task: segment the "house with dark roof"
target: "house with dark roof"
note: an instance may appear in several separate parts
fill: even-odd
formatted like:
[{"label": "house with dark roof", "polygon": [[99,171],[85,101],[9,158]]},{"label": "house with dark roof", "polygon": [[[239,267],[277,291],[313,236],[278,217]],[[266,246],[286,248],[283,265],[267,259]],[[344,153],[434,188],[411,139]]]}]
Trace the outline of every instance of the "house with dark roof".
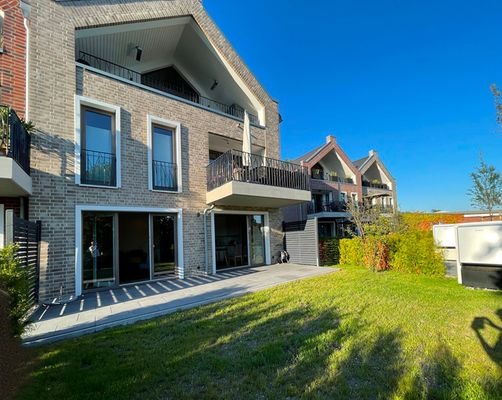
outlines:
[{"label": "house with dark roof", "polygon": [[350,215],[347,211],[347,202],[366,203],[378,208],[384,214],[390,214],[397,211],[397,201],[396,182],[380,158],[376,151],[371,150],[366,157],[353,161],[346,154],[333,136],[327,135],[326,143],[312,150],[292,161],[306,167],[311,178],[312,201],[303,204],[287,207],[283,211],[285,223],[289,223],[317,218],[319,237],[340,237],[345,235],[347,225],[350,221]]}]

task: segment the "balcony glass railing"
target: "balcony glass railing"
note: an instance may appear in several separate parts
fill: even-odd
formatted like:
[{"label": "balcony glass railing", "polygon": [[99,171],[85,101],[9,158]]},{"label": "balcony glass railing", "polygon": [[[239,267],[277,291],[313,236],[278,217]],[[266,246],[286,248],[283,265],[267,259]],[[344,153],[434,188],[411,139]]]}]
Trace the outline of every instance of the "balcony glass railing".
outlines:
[{"label": "balcony glass railing", "polygon": [[21,120],[13,109],[7,106],[0,105],[0,156],[6,156],[12,158],[29,176],[30,172],[30,155],[31,137]]},{"label": "balcony glass railing", "polygon": [[[132,82],[164,92],[199,105],[206,109],[212,110],[243,120],[244,118],[244,108],[236,104],[228,105],[202,96],[191,92],[189,93],[182,90],[179,85],[165,80],[154,79],[150,77],[143,77],[141,73],[85,52],[80,51],[77,62],[89,66],[107,73]],[[254,125],[260,125],[259,118],[255,115],[249,113],[250,123]]]},{"label": "balcony glass railing", "polygon": [[211,162],[207,167],[207,189],[210,191],[229,182],[236,181],[310,191],[310,181],[307,168],[297,164],[269,158],[255,154],[247,153],[235,150],[230,150]]}]

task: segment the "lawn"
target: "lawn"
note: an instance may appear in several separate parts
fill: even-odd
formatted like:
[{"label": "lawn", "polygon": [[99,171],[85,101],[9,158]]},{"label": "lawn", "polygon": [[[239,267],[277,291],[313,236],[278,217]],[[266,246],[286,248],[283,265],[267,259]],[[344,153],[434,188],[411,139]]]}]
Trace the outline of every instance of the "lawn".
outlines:
[{"label": "lawn", "polygon": [[21,393],[20,399],[181,399],[185,398],[262,399],[305,398],[348,399],[402,398],[489,399],[502,398],[502,293],[467,289],[451,280],[411,276],[391,272],[374,273],[358,268],[347,268],[329,275],[288,284],[247,296],[177,313],[147,322],[111,330],[37,349],[37,363],[29,383]]}]

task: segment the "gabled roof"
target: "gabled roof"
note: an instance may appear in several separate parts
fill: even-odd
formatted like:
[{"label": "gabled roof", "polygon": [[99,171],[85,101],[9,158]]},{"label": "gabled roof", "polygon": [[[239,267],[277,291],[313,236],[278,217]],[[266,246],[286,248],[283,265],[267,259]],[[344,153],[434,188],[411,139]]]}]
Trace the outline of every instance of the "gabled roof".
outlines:
[{"label": "gabled roof", "polygon": [[352,162],[358,169],[362,174],[366,173],[369,168],[375,163],[381,168],[384,173],[391,181],[395,182],[395,180],[379,157],[377,152],[373,150],[369,151],[369,155],[363,158],[356,160]]},{"label": "gabled roof", "polygon": [[322,145],[315,148],[302,156],[299,157],[292,162],[299,163],[303,162],[310,165],[311,168],[315,164],[321,160],[332,150],[337,154],[354,174],[359,175],[359,170],[353,164],[343,150],[337,143],[335,137],[328,135],[326,143]]},{"label": "gabled roof", "polygon": [[327,145],[328,144],[324,144],[324,145],[319,146],[310,151],[303,155],[291,161],[294,163],[300,164],[302,162],[307,162]]},{"label": "gabled roof", "polygon": [[359,169],[362,165],[364,165],[369,158],[369,156],[365,157],[351,162]]}]

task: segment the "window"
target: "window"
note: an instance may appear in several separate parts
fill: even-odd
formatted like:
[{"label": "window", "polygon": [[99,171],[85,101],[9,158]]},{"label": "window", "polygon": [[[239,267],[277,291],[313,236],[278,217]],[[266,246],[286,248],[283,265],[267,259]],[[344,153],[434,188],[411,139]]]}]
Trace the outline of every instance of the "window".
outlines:
[{"label": "window", "polygon": [[81,183],[84,184],[104,186],[116,186],[116,157],[115,150],[116,146],[115,139],[114,114],[84,106],[82,106],[81,117]]},{"label": "window", "polygon": [[77,184],[95,186],[116,188],[120,186],[120,108],[91,99],[76,95],[75,108],[76,117],[75,150],[75,180]]},{"label": "window", "polygon": [[340,202],[345,203],[347,202],[347,193],[345,192],[340,192]]},{"label": "window", "polygon": [[149,189],[154,191],[175,192],[181,192],[181,158],[180,137],[181,127],[179,123],[158,118],[152,116],[148,116],[148,135],[149,157]]},{"label": "window", "polygon": [[353,203],[357,208],[358,206],[358,198],[357,193],[351,193],[351,199]]},{"label": "window", "polygon": [[175,134],[173,129],[159,126],[154,124],[152,128],[153,133],[152,142],[152,169],[153,189],[157,190],[176,191],[177,187],[175,155]]}]

